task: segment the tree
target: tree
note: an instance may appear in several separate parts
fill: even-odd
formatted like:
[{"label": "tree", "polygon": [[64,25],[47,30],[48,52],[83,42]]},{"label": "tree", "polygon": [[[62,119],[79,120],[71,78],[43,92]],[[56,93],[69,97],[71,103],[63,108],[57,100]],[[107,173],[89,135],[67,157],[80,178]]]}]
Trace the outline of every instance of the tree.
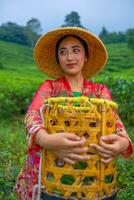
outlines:
[{"label": "tree", "polygon": [[24,27],[12,22],[8,22],[3,24],[0,26],[0,39],[3,40],[17,43],[26,45],[28,44],[27,42],[27,38],[24,32]]},{"label": "tree", "polygon": [[126,33],[124,33],[120,31],[118,33],[118,41],[121,42],[127,42],[127,37]]},{"label": "tree", "polygon": [[38,39],[42,30],[40,21],[38,19],[34,18],[33,18],[31,19],[27,22],[27,23],[24,31],[27,36],[29,45],[33,48],[33,47]]},{"label": "tree", "polygon": [[102,30],[100,34],[99,35],[100,39],[106,44],[115,43],[127,42],[127,38],[125,33],[120,32],[116,33],[118,32],[113,32],[109,33],[105,27],[102,27]]},{"label": "tree", "polygon": [[80,27],[85,28],[81,25],[80,18],[80,17],[78,13],[74,11],[70,12],[72,13],[66,15],[65,17],[64,24],[63,23],[62,27],[71,26],[76,27]]},{"label": "tree", "polygon": [[31,28],[27,27],[25,27],[24,30],[24,32],[27,38],[28,46],[32,47],[33,48],[36,42],[40,36],[41,35],[36,34],[38,33],[33,32]]},{"label": "tree", "polygon": [[27,22],[26,27],[32,30],[34,33],[39,34],[40,34],[42,30],[40,21],[38,19],[34,18],[31,19]]},{"label": "tree", "polygon": [[134,51],[134,29],[128,29],[128,31],[126,32],[128,40],[128,47],[132,50]]},{"label": "tree", "polygon": [[108,32],[106,28],[104,27],[102,27],[102,30],[99,35],[100,39],[104,40],[102,39],[108,35]]},{"label": "tree", "polygon": [[33,18],[27,22],[26,26],[21,26],[13,22],[9,22],[5,23],[0,26],[0,39],[3,40],[11,42],[19,43],[20,44],[27,45],[33,47],[37,40],[40,36],[39,33],[42,29],[41,30],[41,25],[39,21],[38,20]]}]

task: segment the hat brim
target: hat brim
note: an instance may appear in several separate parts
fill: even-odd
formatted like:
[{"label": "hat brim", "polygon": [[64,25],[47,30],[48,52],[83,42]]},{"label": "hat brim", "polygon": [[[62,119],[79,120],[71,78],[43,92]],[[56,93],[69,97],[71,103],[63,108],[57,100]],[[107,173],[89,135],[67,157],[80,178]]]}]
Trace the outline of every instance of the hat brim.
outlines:
[{"label": "hat brim", "polygon": [[53,78],[60,78],[64,73],[56,59],[56,45],[59,39],[64,36],[67,35],[76,35],[80,37],[84,40],[85,40],[88,46],[89,57],[82,70],[84,78],[90,78],[94,76],[101,71],[106,63],[107,59],[107,52],[105,47],[101,40],[96,36],[92,33],[84,29],[76,27],[63,27],[65,28],[61,28],[48,32],[42,36],[40,38],[37,42],[34,49],[34,58],[35,62],[41,71],[47,75]]}]

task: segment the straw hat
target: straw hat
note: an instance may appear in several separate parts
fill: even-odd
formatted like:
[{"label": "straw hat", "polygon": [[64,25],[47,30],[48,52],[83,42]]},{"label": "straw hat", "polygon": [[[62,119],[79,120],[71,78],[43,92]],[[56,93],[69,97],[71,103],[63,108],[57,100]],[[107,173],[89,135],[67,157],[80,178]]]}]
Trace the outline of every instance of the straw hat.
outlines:
[{"label": "straw hat", "polygon": [[107,52],[105,47],[101,40],[96,36],[92,33],[84,29],[76,27],[63,27],[65,28],[61,28],[53,30],[49,32],[48,32],[41,37],[40,37],[35,46],[34,51],[34,56],[35,62],[41,71],[45,73],[47,75],[53,78],[60,78],[64,73],[61,68],[56,59],[56,45],[58,40],[62,37],[66,35],[76,35],[80,37],[84,40],[85,40],[88,46],[89,57],[82,70],[84,78],[90,78],[92,77],[102,70],[107,60]]}]

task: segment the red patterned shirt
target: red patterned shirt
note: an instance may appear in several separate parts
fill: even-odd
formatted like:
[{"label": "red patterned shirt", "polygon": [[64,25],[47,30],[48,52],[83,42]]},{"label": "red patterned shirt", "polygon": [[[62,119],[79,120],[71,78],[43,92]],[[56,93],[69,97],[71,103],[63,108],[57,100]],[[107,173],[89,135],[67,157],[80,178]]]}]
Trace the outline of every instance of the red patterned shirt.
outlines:
[{"label": "red patterned shirt", "polygon": [[[44,81],[36,92],[32,101],[29,107],[25,118],[28,147],[28,152],[27,158],[21,171],[18,177],[15,189],[18,195],[21,200],[31,200],[32,198],[33,187],[38,183],[39,162],[40,160],[40,146],[36,144],[34,140],[35,134],[38,134],[39,129],[45,129],[40,113],[40,109],[42,106],[45,100],[50,97],[69,96],[69,97],[73,96],[73,94],[70,86],[68,81],[63,77],[59,79],[54,81],[52,80],[48,80]],[[82,95],[85,96],[96,98],[100,98],[110,100],[112,100],[112,98],[109,91],[105,85],[103,84],[97,84],[90,81],[84,80],[83,83]],[[122,123],[119,117],[117,117],[116,122],[116,129],[123,129],[124,131],[125,137],[129,137],[128,136]],[[126,156],[124,157],[129,157],[132,153],[132,151],[127,151],[124,155]],[[132,147],[132,143],[130,142],[130,143]]]}]

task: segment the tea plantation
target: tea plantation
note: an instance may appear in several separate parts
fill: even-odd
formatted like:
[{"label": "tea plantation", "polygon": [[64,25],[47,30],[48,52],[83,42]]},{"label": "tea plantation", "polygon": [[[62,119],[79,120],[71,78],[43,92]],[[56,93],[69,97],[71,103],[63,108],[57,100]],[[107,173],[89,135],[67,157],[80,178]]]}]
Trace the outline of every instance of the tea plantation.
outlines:
[{"label": "tea plantation", "polygon": [[[25,46],[0,41],[0,112],[0,175],[0,200],[17,200],[17,198],[13,192],[13,190],[17,176],[22,166],[26,156],[26,149],[27,151],[25,136],[25,130],[23,122],[25,112],[37,88],[45,79],[49,78],[41,73],[34,64],[33,58],[32,54],[33,50]],[[113,96],[113,100],[117,102],[119,106],[119,114],[123,121],[131,138],[134,142],[134,77],[134,55],[127,47],[126,42],[121,44],[115,44],[107,45],[107,49],[109,54],[109,57],[107,65],[103,71],[92,80],[96,82],[105,83],[109,88]],[[119,191],[118,199],[122,200],[126,199],[130,200],[134,200],[134,157],[129,161],[121,158],[117,158],[118,170],[117,186]]]}]

